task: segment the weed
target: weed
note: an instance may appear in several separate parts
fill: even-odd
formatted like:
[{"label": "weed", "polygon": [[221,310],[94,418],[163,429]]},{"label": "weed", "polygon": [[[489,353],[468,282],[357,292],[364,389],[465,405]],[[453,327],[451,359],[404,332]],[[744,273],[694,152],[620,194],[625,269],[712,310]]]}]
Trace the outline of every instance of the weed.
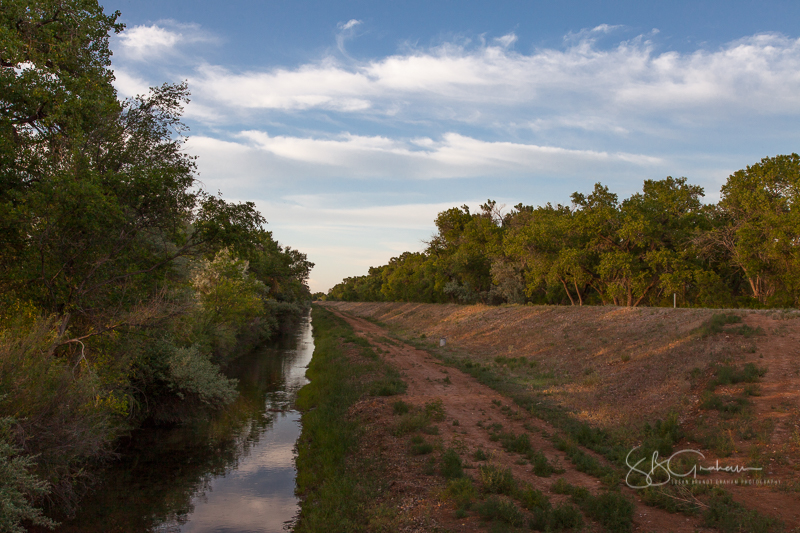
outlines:
[{"label": "weed", "polygon": [[719,395],[711,393],[706,393],[703,397],[701,404],[701,407],[705,409],[713,409],[728,414],[737,414],[742,412],[742,411],[749,403],[747,399],[742,397],[736,397],[725,395]]},{"label": "weed", "polygon": [[425,412],[430,419],[437,422],[445,420],[445,413],[443,405],[443,401],[439,398],[425,404]]},{"label": "weed", "polygon": [[413,455],[423,455],[430,454],[434,449],[433,445],[429,443],[424,441],[421,437],[416,437],[412,439],[412,444],[410,448],[410,453]]},{"label": "weed", "polygon": [[484,461],[488,459],[486,453],[480,448],[475,451],[473,455],[473,459],[476,461]]},{"label": "weed", "polygon": [[540,477],[548,477],[554,473],[562,473],[564,469],[557,469],[552,465],[550,463],[547,458],[542,452],[537,450],[529,452],[528,455],[529,460],[533,466],[533,470],[534,474]]},{"label": "weed", "polygon": [[648,505],[664,509],[671,513],[680,513],[688,515],[696,515],[700,509],[700,505],[688,487],[677,485],[665,485],[658,487],[649,487],[644,489],[639,492],[644,502]]},{"label": "weed", "polygon": [[761,396],[761,389],[760,385],[756,384],[749,384],[744,387],[743,392],[744,396]]},{"label": "weed", "polygon": [[571,485],[561,478],[553,485],[552,490],[557,493],[570,495],[573,502],[579,506],[587,515],[596,520],[610,532],[626,533],[631,531],[634,505],[630,500],[618,492],[612,491],[604,492],[596,496],[592,495],[587,489]]},{"label": "weed", "polygon": [[492,465],[483,465],[479,467],[480,477],[484,491],[488,493],[512,495],[516,488],[516,480],[514,479],[510,469],[500,469]]},{"label": "weed", "polygon": [[724,533],[733,533],[743,531],[755,533],[764,533],[783,530],[783,524],[777,519],[762,515],[754,510],[750,510],[733,500],[729,494],[715,488],[708,502],[709,506],[703,517],[706,525],[717,529]]},{"label": "weed", "polygon": [[473,499],[477,496],[477,492],[471,480],[467,477],[462,477],[449,481],[445,494],[455,502],[458,507],[468,509]]},{"label": "weed", "polygon": [[439,427],[434,425],[430,425],[422,428],[421,431],[429,435],[439,435]]},{"label": "weed", "polygon": [[394,436],[399,436],[418,431],[425,427],[429,424],[429,419],[425,412],[420,410],[414,410],[400,416],[393,432]]},{"label": "weed", "polygon": [[495,496],[491,496],[482,503],[476,506],[476,510],[483,520],[499,520],[513,526],[518,527],[524,525],[525,517],[511,499]]},{"label": "weed", "polygon": [[[572,505],[564,503],[553,508],[548,517],[547,527],[540,530],[545,531],[562,531],[566,530],[579,531],[583,529],[583,517],[580,511]],[[533,524],[532,528],[536,529]]]},{"label": "weed", "polygon": [[452,426],[456,426],[456,427],[460,425],[460,424],[458,420],[453,420],[452,425]]},{"label": "weed", "polygon": [[693,331],[704,338],[716,334],[723,332],[724,326],[728,324],[740,323],[742,319],[740,316],[733,314],[715,313],[697,329]]},{"label": "weed", "polygon": [[503,433],[499,435],[499,439],[503,448],[507,451],[517,453],[525,454],[532,449],[528,435],[523,433],[518,436],[513,433]]},{"label": "weed", "polygon": [[410,411],[411,405],[401,400],[398,400],[392,404],[393,410],[395,415],[402,415],[407,413]]},{"label": "weed", "polygon": [[402,394],[407,390],[407,384],[402,379],[396,378],[385,379],[376,381],[371,385],[370,394],[374,396],[390,396]]},{"label": "weed", "polygon": [[716,386],[743,383],[755,383],[766,374],[767,369],[758,367],[753,363],[747,363],[740,371],[736,367],[729,365],[724,365],[716,367],[715,378],[709,382],[708,389],[713,390]]},{"label": "weed", "polygon": [[459,478],[464,476],[462,460],[457,452],[453,449],[449,448],[442,454],[441,463],[441,472],[442,476],[448,479]]}]

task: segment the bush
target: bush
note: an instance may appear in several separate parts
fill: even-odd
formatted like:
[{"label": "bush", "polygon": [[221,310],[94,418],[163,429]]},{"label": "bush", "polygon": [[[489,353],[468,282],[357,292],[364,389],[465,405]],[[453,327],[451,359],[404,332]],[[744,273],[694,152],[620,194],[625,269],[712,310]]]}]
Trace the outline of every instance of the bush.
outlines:
[{"label": "bush", "polygon": [[461,459],[457,452],[451,448],[449,448],[443,453],[441,461],[441,474],[446,478],[450,479],[463,477],[464,474],[463,469],[463,464]]},{"label": "bush", "polygon": [[399,415],[405,414],[409,412],[411,405],[401,400],[398,400],[392,404],[394,414]]},{"label": "bush", "polygon": [[517,485],[510,469],[500,469],[492,465],[483,465],[479,467],[480,477],[484,491],[488,493],[513,495]]},{"label": "bush", "polygon": [[73,482],[86,479],[89,475],[84,467],[88,460],[110,456],[110,444],[124,421],[122,417],[128,413],[127,397],[113,392],[104,386],[93,365],[87,363],[80,346],[71,344],[57,349],[59,339],[57,329],[51,320],[36,319],[27,324],[17,323],[0,332],[0,391],[12,392],[0,401],[0,418],[14,416],[15,422],[5,421],[5,442],[13,447],[22,458],[15,468],[35,464],[40,477],[50,482],[49,500],[69,511],[76,503],[80,495],[75,493]]},{"label": "bush", "polygon": [[445,494],[452,499],[459,508],[469,508],[471,501],[478,495],[471,480],[467,477],[460,477],[449,482]]},{"label": "bush", "polygon": [[485,501],[477,506],[476,509],[480,517],[485,520],[499,520],[516,527],[522,526],[526,520],[524,516],[511,499],[492,496]]},{"label": "bush", "polygon": [[41,509],[35,508],[28,499],[28,495],[42,496],[48,493],[49,485],[35,476],[30,471],[34,466],[34,461],[29,457],[18,455],[19,450],[10,443],[10,435],[14,420],[7,417],[0,419],[0,531],[11,533],[23,533],[27,531],[19,523],[23,521],[28,521],[33,525],[51,528],[57,525],[53,521],[43,516]]}]

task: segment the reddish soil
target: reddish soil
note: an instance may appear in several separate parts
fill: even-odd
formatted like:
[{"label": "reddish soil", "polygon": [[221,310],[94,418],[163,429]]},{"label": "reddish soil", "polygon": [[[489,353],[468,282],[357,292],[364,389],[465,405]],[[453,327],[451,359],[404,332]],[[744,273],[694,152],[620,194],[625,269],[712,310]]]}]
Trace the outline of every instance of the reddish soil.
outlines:
[{"label": "reddish soil", "polygon": [[[727,427],[733,450],[720,464],[744,464],[756,455],[765,466],[765,478],[781,481],[782,491],[771,487],[726,487],[738,501],[765,514],[782,518],[790,529],[800,526],[800,463],[796,459],[800,446],[800,321],[762,313],[743,313],[745,324],[762,328],[767,335],[745,338],[734,335],[719,335],[702,340],[691,332],[713,313],[709,310],[655,310],[592,308],[581,309],[403,304],[329,303],[324,305],[347,320],[359,336],[365,336],[383,357],[401,371],[409,389],[401,399],[416,406],[441,398],[447,418],[439,426],[441,445],[461,450],[467,459],[480,447],[495,465],[511,468],[515,477],[546,493],[555,505],[567,498],[549,491],[558,476],[596,493],[602,487],[597,479],[577,471],[566,457],[540,432],[554,433],[552,426],[516,408],[509,399],[410,344],[386,340],[391,331],[409,338],[425,334],[427,339],[445,337],[449,346],[482,360],[523,355],[560,379],[547,391],[551,397],[592,424],[624,432],[671,410],[678,412],[683,426],[698,430]],[[473,516],[460,520],[454,519],[454,507],[441,497],[442,478],[421,474],[423,459],[409,458],[407,437],[392,437],[394,418],[390,405],[397,398],[364,400],[355,409],[368,426],[370,444],[364,453],[377,454],[392,466],[387,474],[394,480],[389,499],[407,519],[404,531],[435,531],[440,526],[452,531],[486,530],[487,524]],[[700,397],[710,377],[711,364],[721,362],[754,363],[769,370],[759,385],[761,396],[751,396],[753,416],[748,422],[762,428],[758,438],[740,439],[727,422],[699,408]],[[520,456],[505,452],[484,428],[498,422],[504,431],[529,434],[533,446],[567,471],[546,479],[534,476],[529,465],[516,464]],[[636,502],[635,531],[704,531],[700,519],[674,514],[643,504],[634,490],[625,490]],[[693,442],[712,462],[720,455]],[[741,393],[742,385],[719,388],[718,392]],[[362,315],[386,324],[386,328],[354,315]],[[509,379],[527,379],[508,369]],[[601,529],[590,521],[590,529]],[[503,410],[497,404],[513,408]]]}]

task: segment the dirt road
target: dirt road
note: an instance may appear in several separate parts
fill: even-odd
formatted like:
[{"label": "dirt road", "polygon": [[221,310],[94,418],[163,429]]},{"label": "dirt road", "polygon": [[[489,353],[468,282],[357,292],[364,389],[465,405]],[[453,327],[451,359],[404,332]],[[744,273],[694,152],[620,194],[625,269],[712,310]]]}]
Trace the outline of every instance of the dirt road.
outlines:
[{"label": "dirt road", "polygon": [[[389,332],[369,321],[328,308],[347,321],[358,335],[368,339],[382,357],[401,372],[409,387],[401,399],[418,407],[439,398],[442,402],[447,417],[438,427],[443,444],[460,450],[465,458],[471,457],[478,448],[484,450],[495,465],[511,469],[515,478],[526,482],[549,496],[554,505],[569,497],[552,493],[551,487],[556,478],[562,477],[571,484],[587,488],[593,494],[603,489],[599,480],[576,470],[564,453],[558,450],[546,436],[557,431],[548,424],[518,409],[505,397],[466,374],[445,365],[427,353],[404,343],[388,339]],[[401,508],[410,514],[430,513],[436,522],[452,530],[465,531],[485,530],[487,525],[474,516],[458,520],[453,517],[454,510],[423,494],[436,489],[434,479],[421,473],[405,471],[402,455],[407,454],[407,445],[400,440],[377,431],[375,435],[384,456],[397,456],[391,462],[399,467],[391,474],[398,479],[392,490]],[[550,477],[537,477],[529,464],[519,464],[519,456],[504,451],[499,442],[492,441],[486,428],[499,423],[505,431],[528,434],[533,447],[546,455],[550,462],[561,466],[566,472]],[[704,530],[699,519],[671,513],[643,504],[634,490],[625,489],[626,493],[635,503],[634,531],[692,532]],[[389,409],[374,409],[369,421],[372,428],[390,428],[392,415]],[[371,410],[370,405],[361,405],[360,411]],[[600,530],[599,526],[588,521],[591,529]]]}]

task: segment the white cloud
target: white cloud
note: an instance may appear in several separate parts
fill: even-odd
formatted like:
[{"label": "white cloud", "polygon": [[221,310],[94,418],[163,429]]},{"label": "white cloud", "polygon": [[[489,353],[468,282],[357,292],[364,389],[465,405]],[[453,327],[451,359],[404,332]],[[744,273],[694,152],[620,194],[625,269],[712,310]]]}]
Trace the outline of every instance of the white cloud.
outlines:
[{"label": "white cloud", "polygon": [[518,38],[514,32],[505,35],[494,39],[494,40],[504,48],[507,48],[514,44],[518,39]]},{"label": "white cloud", "polygon": [[[187,146],[191,153],[202,154],[201,172],[216,175],[221,172],[233,180],[238,173],[245,180],[254,173],[256,168],[270,168],[269,180],[279,181],[306,178],[336,178],[421,179],[487,177],[505,178],[519,176],[545,179],[550,176],[574,177],[591,173],[595,175],[658,166],[665,162],[656,157],[632,153],[569,149],[558,147],[506,142],[490,142],[450,132],[437,139],[425,138],[401,140],[380,136],[365,136],[346,133],[330,138],[307,138],[287,136],[273,136],[261,131],[246,131],[239,134],[242,143],[223,141],[206,137],[191,137]],[[206,164],[216,166],[208,173]]]},{"label": "white cloud", "polygon": [[148,94],[150,86],[147,81],[125,70],[117,69],[114,72],[115,79],[113,84],[121,98],[129,98],[139,95]]},{"label": "white cloud", "polygon": [[362,23],[362,21],[354,19],[350,19],[347,23],[339,23],[338,25],[339,29],[344,30],[348,30]]},{"label": "white cloud", "polygon": [[138,61],[151,61],[172,52],[181,44],[204,42],[212,42],[217,40],[205,32],[196,24],[185,24],[165,19],[158,24],[148,25],[139,25],[126,30],[118,37],[121,54],[127,59]]},{"label": "white cloud", "polygon": [[732,114],[749,113],[764,114],[800,112],[800,41],[776,34],[760,34],[730,43],[715,51],[699,50],[693,53],[657,52],[653,43],[641,37],[609,49],[599,47],[592,36],[612,31],[615,27],[602,24],[565,49],[541,49],[525,55],[509,49],[516,36],[512,33],[494,40],[492,44],[473,47],[451,44],[384,57],[363,63],[343,62],[330,57],[291,69],[233,72],[218,66],[201,67],[190,81],[199,96],[233,108],[251,109],[300,110],[316,108],[356,114],[384,114],[407,120],[417,116],[470,121],[494,119],[508,112],[533,118],[543,112],[553,114],[584,112],[646,116],[656,113],[683,113],[688,117],[712,111],[719,119]]}]

